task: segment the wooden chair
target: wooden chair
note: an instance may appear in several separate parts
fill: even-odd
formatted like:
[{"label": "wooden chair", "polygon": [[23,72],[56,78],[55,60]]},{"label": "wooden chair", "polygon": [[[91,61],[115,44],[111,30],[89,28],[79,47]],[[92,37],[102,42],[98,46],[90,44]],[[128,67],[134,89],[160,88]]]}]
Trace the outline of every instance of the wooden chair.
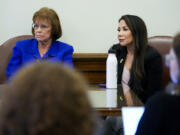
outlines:
[{"label": "wooden chair", "polygon": [[152,36],[154,37],[150,37],[148,40],[148,44],[158,50],[162,57],[163,61],[163,71],[162,82],[164,89],[165,87],[168,83],[170,81],[169,68],[167,68],[165,64],[165,60],[164,58],[167,53],[169,53],[169,51],[172,45],[173,39],[173,37],[169,36]]},{"label": "wooden chair", "polygon": [[15,45],[17,41],[22,40],[33,38],[33,36],[31,35],[24,35],[20,36],[14,37],[10,39],[3,43],[0,47],[0,84],[2,84],[6,82],[6,70],[7,66],[12,54],[12,49]]}]

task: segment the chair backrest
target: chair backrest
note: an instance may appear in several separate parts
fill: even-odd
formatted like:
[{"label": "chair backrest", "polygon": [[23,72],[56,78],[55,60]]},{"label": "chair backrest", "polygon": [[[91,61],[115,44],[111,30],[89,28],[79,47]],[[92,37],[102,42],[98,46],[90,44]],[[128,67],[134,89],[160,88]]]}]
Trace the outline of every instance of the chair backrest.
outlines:
[{"label": "chair backrest", "polygon": [[164,89],[165,87],[168,83],[170,80],[169,69],[166,67],[164,57],[168,52],[169,54],[169,51],[172,45],[173,39],[173,37],[169,36],[154,36],[149,38],[148,39],[148,44],[158,50],[162,57],[163,61],[163,72],[162,81]]},{"label": "chair backrest", "polygon": [[6,79],[6,74],[5,76],[7,66],[9,61],[12,54],[12,49],[15,45],[17,41],[22,40],[33,38],[33,36],[31,35],[24,35],[20,36],[14,37],[10,39],[3,43],[0,47],[0,84],[1,84],[5,83]]}]

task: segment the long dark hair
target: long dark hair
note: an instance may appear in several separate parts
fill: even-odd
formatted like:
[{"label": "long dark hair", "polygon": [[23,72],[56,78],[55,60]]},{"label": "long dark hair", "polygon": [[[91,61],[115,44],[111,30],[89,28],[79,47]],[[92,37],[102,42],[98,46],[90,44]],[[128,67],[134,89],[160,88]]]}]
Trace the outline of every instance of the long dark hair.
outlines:
[{"label": "long dark hair", "polygon": [[[144,22],[140,17],[133,15],[124,15],[119,19],[119,23],[122,20],[124,20],[129,28],[133,36],[134,54],[134,59],[132,64],[130,81],[129,80],[129,84],[131,88],[131,89],[135,90],[134,92],[138,94],[141,91],[143,91],[142,85],[142,81],[145,75],[144,62],[145,53],[147,46],[148,41],[147,36],[147,30],[146,26]],[[136,80],[137,83],[132,83]]]}]

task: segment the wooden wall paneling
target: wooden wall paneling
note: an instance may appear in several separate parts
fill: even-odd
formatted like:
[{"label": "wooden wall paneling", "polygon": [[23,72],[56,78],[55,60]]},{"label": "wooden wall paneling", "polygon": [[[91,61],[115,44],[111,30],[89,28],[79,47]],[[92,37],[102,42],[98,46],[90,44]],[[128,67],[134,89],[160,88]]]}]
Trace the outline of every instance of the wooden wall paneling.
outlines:
[{"label": "wooden wall paneling", "polygon": [[73,58],[74,68],[83,74],[87,80],[88,80],[89,84],[96,84],[105,83],[106,77],[106,64],[107,54],[105,53],[75,53],[74,55],[73,53]]}]

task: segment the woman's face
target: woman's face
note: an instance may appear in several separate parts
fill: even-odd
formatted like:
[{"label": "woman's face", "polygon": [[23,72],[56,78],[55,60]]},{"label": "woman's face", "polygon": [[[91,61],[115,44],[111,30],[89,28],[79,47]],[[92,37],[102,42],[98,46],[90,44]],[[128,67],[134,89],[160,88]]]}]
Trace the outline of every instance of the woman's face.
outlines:
[{"label": "woman's face", "polygon": [[51,34],[52,30],[52,27],[50,22],[46,20],[36,20],[33,26],[34,30],[35,37],[38,41],[42,42],[46,42],[50,40],[52,40]]},{"label": "woman's face", "polygon": [[131,32],[129,28],[124,20],[122,20],[119,22],[118,31],[118,37],[119,41],[122,46],[127,46],[132,44],[133,42],[133,37]]},{"label": "woman's face", "polygon": [[178,61],[173,49],[171,49],[170,52],[170,60],[169,64],[170,68],[170,75],[171,79],[174,83],[178,83],[179,70]]}]

